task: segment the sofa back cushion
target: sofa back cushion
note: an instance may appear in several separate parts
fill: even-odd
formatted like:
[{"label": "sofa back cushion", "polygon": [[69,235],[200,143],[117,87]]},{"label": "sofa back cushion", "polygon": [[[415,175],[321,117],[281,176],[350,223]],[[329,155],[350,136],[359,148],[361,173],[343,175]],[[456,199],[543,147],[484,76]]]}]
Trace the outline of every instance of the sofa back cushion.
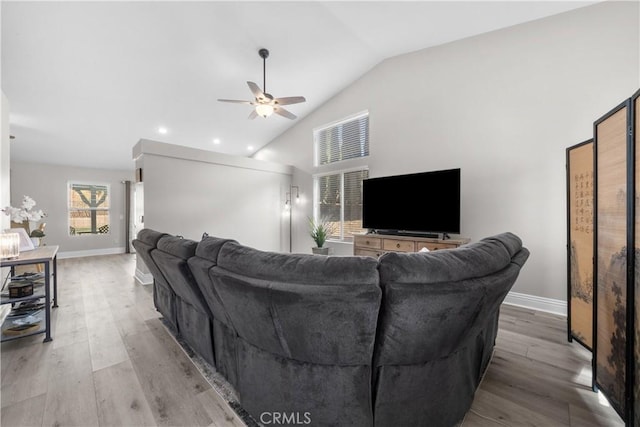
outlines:
[{"label": "sofa back cushion", "polygon": [[178,297],[205,314],[209,314],[209,310],[204,301],[200,290],[187,264],[187,260],[195,255],[197,242],[176,236],[166,235],[159,239],[157,249],[150,254],[158,266],[159,270],[163,273],[169,284]]},{"label": "sofa back cushion", "polygon": [[334,257],[266,252],[243,246],[237,243],[227,243],[221,248],[218,258],[218,265],[210,269],[210,276],[234,327],[240,337],[258,348],[283,357],[311,363],[342,365],[370,365],[373,352],[377,319],[381,295],[376,259],[363,257]]},{"label": "sofa back cushion", "polygon": [[231,328],[231,324],[225,311],[219,296],[212,284],[209,274],[209,270],[217,264],[219,251],[226,242],[236,242],[233,240],[209,236],[205,236],[197,245],[195,255],[188,260],[189,267],[214,318]]},{"label": "sofa back cushion", "polygon": [[529,253],[518,237],[511,233],[504,233],[457,249],[411,254],[390,253],[382,255],[379,261],[380,279],[384,294],[379,323],[378,340],[376,347],[376,361],[377,365],[400,364],[419,364],[446,356],[476,337],[481,329],[494,319],[495,314],[517,277]]},{"label": "sofa back cushion", "polygon": [[143,261],[149,270],[156,282],[165,287],[169,287],[169,286],[164,276],[151,256],[151,252],[157,248],[158,241],[163,237],[168,235],[151,229],[143,229],[138,232],[136,238],[132,242],[137,254]]}]

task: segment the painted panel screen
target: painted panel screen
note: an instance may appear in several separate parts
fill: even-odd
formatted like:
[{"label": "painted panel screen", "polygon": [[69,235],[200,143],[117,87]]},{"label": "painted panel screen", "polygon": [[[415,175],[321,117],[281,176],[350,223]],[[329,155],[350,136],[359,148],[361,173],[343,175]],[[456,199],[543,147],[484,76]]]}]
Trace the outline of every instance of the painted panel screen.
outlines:
[{"label": "painted panel screen", "polygon": [[626,348],[626,299],[627,295],[626,256],[627,234],[626,217],[627,199],[626,124],[627,108],[623,107],[600,121],[596,125],[597,185],[597,272],[596,282],[597,331],[595,335],[596,363],[595,380],[598,387],[605,395],[616,411],[622,416],[625,412]]},{"label": "painted panel screen", "polygon": [[594,210],[593,191],[594,187],[593,158],[593,140],[568,149],[568,183],[569,259],[570,313],[570,328],[571,336],[578,340],[588,348],[592,349],[593,331],[593,219]]}]

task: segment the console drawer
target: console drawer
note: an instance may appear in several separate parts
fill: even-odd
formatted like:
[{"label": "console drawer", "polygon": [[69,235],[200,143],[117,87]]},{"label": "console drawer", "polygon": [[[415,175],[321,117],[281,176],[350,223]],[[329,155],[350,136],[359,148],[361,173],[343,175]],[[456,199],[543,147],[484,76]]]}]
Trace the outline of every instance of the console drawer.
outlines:
[{"label": "console drawer", "polygon": [[384,239],[383,248],[385,250],[401,252],[415,252],[415,245],[414,241],[406,240]]},{"label": "console drawer", "polygon": [[383,252],[382,251],[378,251],[366,249],[355,249],[354,254],[354,255],[359,256],[367,256],[375,258],[379,258],[381,256]]},{"label": "console drawer", "polygon": [[428,248],[431,251],[456,248],[469,242],[469,239],[464,238],[454,239],[440,239],[414,236],[416,237],[397,235],[370,234],[355,234],[353,247],[354,255],[370,256],[377,258],[384,253],[391,252],[399,252],[403,253],[418,252],[424,247]]},{"label": "console drawer", "polygon": [[382,239],[377,237],[363,236],[355,236],[355,246],[359,248],[378,249],[382,249]]},{"label": "console drawer", "polygon": [[420,241],[416,242],[416,251],[420,251],[423,247],[425,247],[431,251],[434,251],[440,249],[449,249],[458,247],[458,245],[454,244],[439,243],[431,242],[418,242]]}]

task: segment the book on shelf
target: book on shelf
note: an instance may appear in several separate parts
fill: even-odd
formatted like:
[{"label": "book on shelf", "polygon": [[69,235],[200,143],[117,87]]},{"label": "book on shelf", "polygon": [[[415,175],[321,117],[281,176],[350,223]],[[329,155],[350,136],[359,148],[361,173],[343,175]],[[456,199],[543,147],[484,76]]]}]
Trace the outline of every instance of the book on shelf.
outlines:
[{"label": "book on shelf", "polygon": [[25,301],[14,304],[12,309],[7,316],[7,319],[12,318],[18,318],[33,315],[40,313],[44,309],[45,305],[44,298],[40,298],[36,300]]}]

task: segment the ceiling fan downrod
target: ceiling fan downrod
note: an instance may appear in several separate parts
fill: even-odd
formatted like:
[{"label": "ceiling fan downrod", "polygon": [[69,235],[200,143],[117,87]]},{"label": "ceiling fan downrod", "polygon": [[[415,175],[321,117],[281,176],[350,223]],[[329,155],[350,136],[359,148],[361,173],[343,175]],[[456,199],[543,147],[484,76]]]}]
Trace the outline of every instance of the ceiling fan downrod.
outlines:
[{"label": "ceiling fan downrod", "polygon": [[266,58],[268,58],[269,54],[269,53],[268,49],[262,48],[259,51],[259,56],[264,59],[263,60],[263,93],[267,94],[266,87]]}]

